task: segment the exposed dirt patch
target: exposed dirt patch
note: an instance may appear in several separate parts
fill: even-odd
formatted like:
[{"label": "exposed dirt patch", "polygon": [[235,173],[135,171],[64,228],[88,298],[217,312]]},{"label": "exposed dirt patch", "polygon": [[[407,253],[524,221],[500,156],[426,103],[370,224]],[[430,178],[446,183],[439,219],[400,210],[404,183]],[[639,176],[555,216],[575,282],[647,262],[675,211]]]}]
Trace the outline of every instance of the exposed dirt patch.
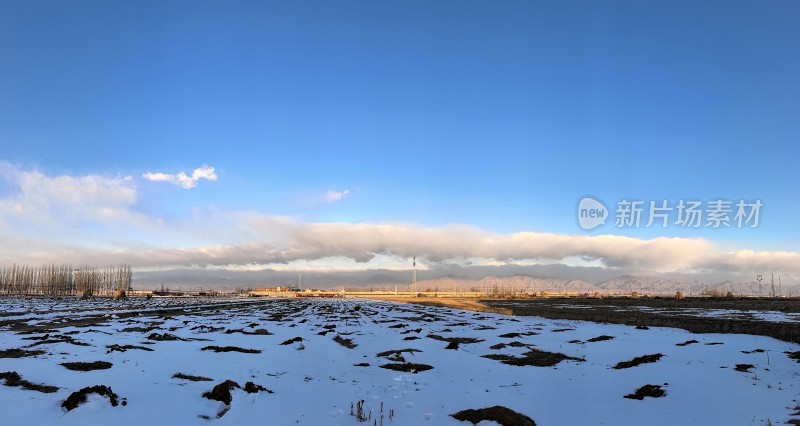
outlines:
[{"label": "exposed dirt patch", "polygon": [[495,406],[487,408],[463,410],[450,416],[461,421],[468,421],[476,425],[483,421],[493,421],[503,426],[535,426],[535,422],[530,418],[524,415],[502,406]]},{"label": "exposed dirt patch", "polygon": [[[760,335],[772,337],[789,342],[800,343],[800,329],[795,322],[768,322],[750,318],[699,317],[686,314],[676,313],[674,309],[696,308],[709,309],[727,309],[747,311],[754,310],[761,311],[800,312],[800,298],[783,299],[753,298],[728,298],[688,297],[679,300],[672,298],[606,298],[600,299],[578,298],[555,298],[515,299],[511,305],[509,301],[493,300],[482,300],[487,306],[510,309],[514,315],[543,317],[551,319],[581,320],[602,323],[608,322],[641,327],[650,326],[680,328],[695,333],[727,333]],[[635,307],[644,306],[672,311],[643,311]],[[578,305],[582,309],[573,309]]]},{"label": "exposed dirt patch", "polygon": [[213,379],[207,377],[190,375],[182,373],[177,373],[172,376],[172,378],[187,380],[196,382],[203,381],[213,381]]},{"label": "exposed dirt patch", "polygon": [[[81,390],[74,392],[60,405],[68,411],[73,410],[81,404],[87,402],[87,394],[95,393],[101,396],[107,396],[111,405],[115,407],[119,404],[118,399],[118,395],[113,392],[111,388],[103,385],[99,385],[95,386],[82,388]],[[127,404],[123,399],[123,405]]]},{"label": "exposed dirt patch", "polygon": [[349,349],[352,349],[358,346],[354,342],[350,339],[343,338],[338,334],[332,339],[336,342],[342,346],[343,346]]},{"label": "exposed dirt patch", "polygon": [[36,391],[44,393],[53,393],[58,391],[59,387],[37,384],[35,384],[23,379],[17,372],[13,371],[0,373],[0,380],[4,380],[4,385],[12,387],[21,387],[24,389]]},{"label": "exposed dirt patch", "polygon": [[205,392],[202,396],[205,398],[222,402],[229,406],[232,400],[231,390],[237,388],[241,388],[239,384],[231,380],[227,380],[217,385],[209,392]]},{"label": "exposed dirt patch", "polygon": [[238,333],[248,335],[272,335],[274,334],[265,329],[257,329],[253,331],[249,331],[242,329],[230,329],[225,331],[225,334],[229,334]]},{"label": "exposed dirt patch", "polygon": [[735,369],[736,371],[743,372],[749,372],[749,370],[755,367],[754,365],[750,364],[736,364]]},{"label": "exposed dirt patch", "polygon": [[468,337],[444,337],[439,335],[433,334],[428,334],[426,337],[436,340],[452,343],[465,344],[469,344],[482,342],[485,340],[481,339]]},{"label": "exposed dirt patch", "polygon": [[614,336],[603,335],[588,339],[586,342],[597,342],[611,340],[615,338]]},{"label": "exposed dirt patch", "polygon": [[169,333],[165,333],[161,334],[157,333],[153,333],[146,337],[147,339],[157,341],[186,341],[188,340]]},{"label": "exposed dirt patch", "polygon": [[371,364],[365,362],[363,363],[354,364],[354,366],[359,367],[369,367],[370,365]]},{"label": "exposed dirt patch", "polygon": [[494,354],[484,355],[481,357],[500,361],[505,364],[517,366],[528,366],[547,367],[554,366],[563,361],[568,360],[581,362],[585,359],[573,357],[560,353],[549,352],[536,349],[532,349],[521,356],[516,356],[500,354]]},{"label": "exposed dirt patch", "polygon": [[123,345],[113,344],[105,347],[108,348],[107,353],[115,352],[116,351],[121,352],[125,352],[128,350],[136,350],[153,351],[153,349],[147,347],[132,345]]},{"label": "exposed dirt patch", "polygon": [[0,358],[18,358],[31,357],[41,355],[46,352],[42,350],[31,350],[12,348],[13,349],[0,350]]},{"label": "exposed dirt patch", "polygon": [[653,363],[657,361],[665,355],[658,353],[657,354],[653,354],[636,357],[630,360],[626,361],[620,362],[613,367],[615,369],[622,369],[631,368],[642,364],[649,363]]},{"label": "exposed dirt patch", "polygon": [[415,336],[408,336],[403,339],[405,341],[409,341],[421,339],[419,337]]},{"label": "exposed dirt patch", "polygon": [[127,327],[120,330],[118,331],[123,332],[135,332],[148,333],[155,330],[159,330],[163,328],[156,325],[152,325],[154,326],[142,327],[137,326],[133,327]]},{"label": "exposed dirt patch", "polygon": [[254,382],[249,381],[245,384],[244,388],[244,392],[251,393],[266,392],[270,394],[274,393],[274,392],[260,385],[255,384]]},{"label": "exposed dirt patch", "polygon": [[746,354],[762,353],[766,350],[758,348],[760,349],[756,349],[749,351],[741,351],[741,353]]},{"label": "exposed dirt patch", "polygon": [[787,351],[785,352],[784,352],[789,358],[798,362],[799,364],[800,362],[800,351],[791,352]]},{"label": "exposed dirt patch", "polygon": [[404,372],[415,373],[428,370],[433,369],[433,366],[427,365],[425,364],[409,363],[392,363],[386,364],[379,366],[382,368],[398,371]]},{"label": "exposed dirt patch", "polygon": [[687,346],[693,344],[700,343],[696,340],[687,340],[689,341],[684,341],[686,342],[676,344],[676,346]]},{"label": "exposed dirt patch", "polygon": [[90,371],[108,369],[114,365],[110,362],[102,361],[96,361],[94,362],[68,362],[59,364],[70,370],[83,372]]},{"label": "exposed dirt patch", "polygon": [[79,346],[92,346],[87,343],[76,340],[70,335],[55,335],[51,336],[49,334],[39,337],[31,337],[25,339],[32,340],[40,340],[24,347],[28,348],[46,344],[50,344],[65,343],[74,345]]},{"label": "exposed dirt patch", "polygon": [[513,314],[511,309],[488,306],[475,299],[469,298],[423,298],[413,297],[414,298],[395,297],[369,296],[371,299],[414,304],[428,306],[434,306],[451,308],[477,312],[494,313],[509,315]]},{"label": "exposed dirt patch", "polygon": [[257,354],[261,353],[261,350],[255,349],[249,349],[232,346],[226,346],[222,347],[218,346],[207,346],[200,349],[205,351],[207,350],[219,353],[220,352],[236,352],[253,354]]},{"label": "exposed dirt patch", "polygon": [[666,392],[662,388],[662,386],[658,385],[652,385],[648,384],[643,386],[638,389],[632,394],[625,395],[624,398],[631,399],[642,400],[646,397],[650,397],[657,398],[666,396]]},{"label": "exposed dirt patch", "polygon": [[304,339],[300,337],[295,337],[291,339],[289,339],[281,343],[281,345],[289,345],[296,342],[302,342]]}]

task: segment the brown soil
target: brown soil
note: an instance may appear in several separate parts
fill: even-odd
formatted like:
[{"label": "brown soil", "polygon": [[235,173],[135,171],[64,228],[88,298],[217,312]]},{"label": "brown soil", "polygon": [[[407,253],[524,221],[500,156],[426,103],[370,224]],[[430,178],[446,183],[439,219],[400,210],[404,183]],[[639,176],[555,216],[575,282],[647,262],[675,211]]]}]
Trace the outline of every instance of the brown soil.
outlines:
[{"label": "brown soil", "polygon": [[684,341],[686,342],[676,344],[676,346],[687,346],[693,344],[700,343],[696,340],[687,340],[689,341]]},{"label": "brown soil", "polygon": [[232,346],[226,346],[222,347],[218,346],[207,346],[200,349],[203,350],[208,350],[219,353],[220,352],[237,352],[253,354],[257,354],[261,353],[261,350],[255,349],[248,349]]},{"label": "brown soil", "polygon": [[240,388],[239,384],[231,380],[227,380],[217,385],[209,392],[205,392],[202,396],[205,398],[222,402],[227,405],[231,405],[232,399],[231,390],[236,388]]},{"label": "brown soil", "polygon": [[748,371],[755,366],[751,364],[738,364],[735,366],[735,370],[741,372],[750,372]]},{"label": "brown soil", "polygon": [[303,340],[303,338],[299,337],[295,337],[291,339],[289,339],[281,343],[281,345],[288,345],[297,342],[302,342]]},{"label": "brown soil", "polygon": [[489,408],[477,409],[470,409],[461,411],[450,416],[461,421],[468,421],[476,425],[483,421],[493,421],[503,426],[535,426],[535,422],[530,418],[524,415],[502,406],[494,406]]},{"label": "brown soil", "polygon": [[452,343],[467,344],[483,342],[484,340],[482,339],[466,337],[444,337],[439,335],[433,334],[428,334],[426,337],[436,340]]},{"label": "brown soil", "polygon": [[337,334],[333,339],[336,342],[342,346],[343,346],[349,349],[353,349],[353,348],[357,347],[357,344],[353,343],[351,339],[342,338],[341,336]]},{"label": "brown soil", "polygon": [[14,371],[4,372],[0,373],[0,379],[4,380],[5,386],[16,387],[21,387],[25,389],[46,393],[52,393],[57,392],[59,388],[54,386],[50,386],[32,383],[22,379],[18,373]]},{"label": "brown soil", "polygon": [[625,395],[624,398],[642,400],[646,397],[651,397],[655,398],[667,396],[665,392],[660,385],[652,385],[648,384],[643,386],[636,390],[636,392],[632,394]]},{"label": "brown soil", "polygon": [[586,360],[581,358],[571,357],[564,354],[531,349],[520,357],[510,355],[496,354],[483,355],[482,357],[500,361],[505,364],[517,366],[526,366],[547,367],[554,366],[562,361],[567,360],[582,362]]},{"label": "brown soil", "polygon": [[382,368],[398,371],[404,372],[415,373],[428,370],[433,369],[433,367],[429,365],[424,364],[408,363],[390,363],[379,366]]},{"label": "brown soil", "polygon": [[114,365],[112,363],[104,361],[97,361],[93,362],[67,362],[59,364],[70,370],[77,371],[84,371],[82,372],[90,371],[108,369]]},{"label": "brown soil", "polygon": [[242,333],[240,334],[251,335],[272,335],[274,334],[265,329],[257,329],[253,331],[249,331],[242,329],[230,329],[225,331],[225,334]]},{"label": "brown soil", "polygon": [[646,355],[634,358],[628,361],[620,362],[613,367],[615,369],[624,369],[634,367],[642,364],[649,363],[653,363],[657,361],[665,355],[658,353],[654,354]]},{"label": "brown soil", "polygon": [[251,393],[266,392],[270,394],[274,393],[274,392],[260,385],[255,384],[254,382],[249,381],[245,383],[244,390],[244,391],[248,393]]},{"label": "brown soil", "polygon": [[611,340],[615,338],[614,336],[603,335],[588,339],[587,342],[597,342]]},{"label": "brown soil", "polygon": [[377,296],[373,299],[404,303],[409,303],[428,306],[434,306],[452,308],[478,312],[495,313],[507,315],[512,315],[511,309],[488,306],[475,299],[467,298],[421,298],[415,297],[411,298],[395,297],[383,297]]},{"label": "brown soil", "polygon": [[196,382],[201,381],[213,381],[213,379],[201,376],[197,376],[189,375],[181,373],[177,373],[172,376],[172,378],[187,380]]},{"label": "brown soil", "polygon": [[45,351],[39,350],[31,350],[12,348],[13,349],[0,350],[0,358],[19,358],[36,356],[41,355],[45,353]]},{"label": "brown soil", "polygon": [[[115,407],[118,405],[118,396],[113,392],[111,388],[103,385],[98,385],[91,387],[86,387],[78,391],[74,392],[62,403],[62,407],[69,411],[77,407],[81,404],[87,402],[87,395],[93,393],[103,396],[107,396],[111,405]],[[126,405],[125,400],[122,405]]]},{"label": "brown soil", "polygon": [[141,346],[131,345],[123,345],[113,344],[105,347],[108,348],[107,353],[115,352],[116,351],[121,352],[125,352],[128,350],[136,350],[153,351],[153,349]]},{"label": "brown soil", "polygon": [[[509,300],[481,300],[487,305],[494,308],[504,308],[519,316],[537,316],[552,319],[581,320],[602,323],[615,323],[636,326],[650,326],[680,328],[695,333],[728,333],[762,335],[794,343],[800,343],[800,327],[795,323],[784,322],[780,323],[761,321],[747,317],[733,318],[713,318],[692,316],[678,312],[649,312],[637,310],[619,311],[619,307],[644,306],[661,309],[682,308],[694,308],[774,311],[783,312],[800,312],[800,298],[770,300],[751,298],[738,299],[690,297],[678,300],[673,298],[640,298],[636,299],[622,298],[593,299],[587,298],[546,298],[513,300],[514,304],[508,304]],[[570,307],[577,305],[583,308],[577,309]]]},{"label": "brown soil", "polygon": [[186,341],[186,339],[181,338],[175,335],[168,333],[158,334],[160,333],[153,333],[146,337],[147,339],[157,341]]}]

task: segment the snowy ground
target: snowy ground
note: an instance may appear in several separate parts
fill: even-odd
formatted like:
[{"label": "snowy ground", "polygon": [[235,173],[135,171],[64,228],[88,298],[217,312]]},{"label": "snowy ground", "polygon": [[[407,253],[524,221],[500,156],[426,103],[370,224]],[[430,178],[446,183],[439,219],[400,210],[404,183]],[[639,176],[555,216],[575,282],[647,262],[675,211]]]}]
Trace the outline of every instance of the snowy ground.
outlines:
[{"label": "snowy ground", "polygon": [[[800,398],[800,364],[787,354],[800,351],[798,345],[763,337],[746,335],[696,334],[668,328],[637,329],[627,326],[474,313],[443,308],[354,300],[263,300],[253,303],[208,308],[209,301],[182,302],[165,316],[163,309],[173,302],[81,303],[48,308],[53,302],[0,300],[0,319],[15,318],[28,324],[51,324],[52,330],[22,334],[0,326],[0,351],[11,349],[42,350],[42,354],[18,358],[0,357],[0,373],[15,371],[27,382],[59,387],[53,394],[0,385],[0,410],[4,424],[46,425],[125,425],[200,424],[341,425],[380,424],[389,425],[465,425],[449,416],[464,409],[502,405],[528,416],[539,425],[673,425],[677,424],[724,425],[779,424],[791,419]],[[565,360],[551,367],[509,365],[483,355],[521,356],[533,349],[564,354],[578,360]],[[75,390],[94,385],[107,385],[118,395],[120,404],[112,407],[108,398],[91,393],[87,402],[68,412],[61,405]],[[271,391],[250,393],[234,388],[230,405],[202,397],[227,379],[244,386],[248,380]],[[660,386],[667,394],[661,398],[628,399],[623,397],[648,384]],[[112,368],[85,372],[68,370],[60,363],[110,361]],[[380,367],[390,363],[404,363],[400,360],[434,367],[428,371],[401,372]],[[617,363],[650,354],[663,354],[658,361],[623,369],[613,369]],[[66,318],[103,315],[99,323],[53,327]],[[206,346],[232,347],[261,351],[254,353],[202,351]],[[457,349],[445,349],[450,343],[436,338],[478,338],[476,343],[460,343]],[[194,381],[172,377],[177,373],[206,377],[212,381]],[[185,340],[160,341],[149,338],[165,332]],[[351,414],[363,399],[364,423]],[[381,352],[413,348],[420,352],[403,352],[378,357]],[[338,336],[358,345],[350,349],[333,340]],[[113,344],[139,347],[108,352]],[[737,364],[752,364],[746,371],[736,371]],[[600,335],[614,338],[589,342]],[[298,337],[303,341],[280,344]]]}]

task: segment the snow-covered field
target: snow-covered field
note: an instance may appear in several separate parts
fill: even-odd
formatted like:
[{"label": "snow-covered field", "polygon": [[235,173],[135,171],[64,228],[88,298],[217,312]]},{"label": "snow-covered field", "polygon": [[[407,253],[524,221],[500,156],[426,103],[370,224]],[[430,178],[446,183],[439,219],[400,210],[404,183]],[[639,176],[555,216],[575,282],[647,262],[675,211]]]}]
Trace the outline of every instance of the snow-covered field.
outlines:
[{"label": "snow-covered field", "polygon": [[[0,411],[3,425],[168,425],[217,423],[221,424],[310,425],[467,425],[449,416],[459,411],[500,405],[526,415],[540,425],[736,425],[781,424],[793,417],[800,395],[800,363],[789,357],[800,350],[798,345],[756,335],[691,334],[682,330],[661,328],[639,329],[628,326],[475,313],[442,308],[355,300],[266,300],[213,307],[209,301],[189,302],[140,301],[119,303],[30,301],[0,300],[0,320],[13,320],[51,329],[21,334],[7,322],[0,333],[0,372],[17,372],[24,382],[58,387],[53,393],[0,385]],[[108,397],[89,393],[87,402],[69,411],[61,405],[74,392],[95,384],[109,386],[118,397],[114,407]],[[202,395],[228,379],[242,387],[232,388],[230,405]],[[659,385],[666,395],[639,400],[624,398],[644,385]],[[88,371],[68,370],[62,362],[111,362],[110,368]],[[658,353],[657,360],[628,368],[614,368],[618,363]],[[553,366],[518,365],[558,359],[539,350],[571,356]],[[433,367],[406,372],[381,367],[391,363],[409,368],[408,362]],[[63,326],[83,315],[99,318],[82,324]],[[35,351],[32,356],[10,357],[9,349]],[[178,373],[212,379],[201,381],[172,377]],[[247,381],[266,390],[245,392]],[[216,352],[208,347],[227,348],[229,352]],[[359,405],[367,420],[357,418]]]}]

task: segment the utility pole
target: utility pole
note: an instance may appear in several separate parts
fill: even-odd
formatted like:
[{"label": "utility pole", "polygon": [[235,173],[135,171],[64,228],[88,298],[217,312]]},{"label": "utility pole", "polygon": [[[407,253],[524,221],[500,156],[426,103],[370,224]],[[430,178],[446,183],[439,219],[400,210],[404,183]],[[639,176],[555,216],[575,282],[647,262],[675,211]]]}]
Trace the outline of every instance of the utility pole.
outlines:
[{"label": "utility pole", "polygon": [[416,258],[414,255],[413,259],[412,270],[412,290],[415,294],[417,292],[416,281],[417,283],[416,270]]},{"label": "utility pole", "polygon": [[761,285],[762,279],[763,279],[761,274],[758,274],[756,280],[757,280],[759,284],[758,285],[758,295],[761,296]]}]

